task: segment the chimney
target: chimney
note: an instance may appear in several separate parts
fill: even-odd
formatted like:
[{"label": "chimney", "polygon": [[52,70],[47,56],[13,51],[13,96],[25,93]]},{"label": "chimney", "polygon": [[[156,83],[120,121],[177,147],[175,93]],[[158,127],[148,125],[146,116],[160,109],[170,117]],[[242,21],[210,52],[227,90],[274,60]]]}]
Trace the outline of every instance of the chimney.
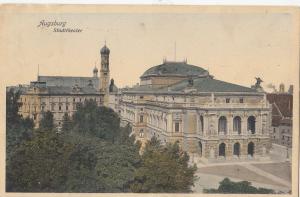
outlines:
[{"label": "chimney", "polygon": [[279,93],[284,93],[285,92],[284,85],[282,82],[279,86]]},{"label": "chimney", "polygon": [[290,85],[289,88],[288,92],[289,94],[293,94],[293,85]]}]

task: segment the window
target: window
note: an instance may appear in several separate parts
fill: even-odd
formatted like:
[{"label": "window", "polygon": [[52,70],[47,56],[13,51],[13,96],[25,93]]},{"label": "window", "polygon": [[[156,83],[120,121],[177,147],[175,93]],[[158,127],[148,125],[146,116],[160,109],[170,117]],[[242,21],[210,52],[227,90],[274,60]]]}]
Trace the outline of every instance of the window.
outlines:
[{"label": "window", "polygon": [[73,98],[73,102],[75,102],[75,98]]},{"label": "window", "polygon": [[239,134],[241,134],[241,118],[238,116],[236,116],[233,120],[233,130]]},{"label": "window", "polygon": [[277,132],[276,131],[274,127],[273,129],[273,133]]},{"label": "window", "polygon": [[61,111],[61,105],[59,105],[59,111]]},{"label": "window", "polygon": [[144,97],[145,96],[140,96],[140,99],[143,99]]},{"label": "window", "polygon": [[244,102],[243,98],[240,98],[239,101],[240,103],[244,103]]},{"label": "window", "polygon": [[175,132],[179,132],[179,122],[175,122]]},{"label": "window", "polygon": [[226,98],[226,103],[230,103],[230,98]]},{"label": "window", "polygon": [[248,131],[251,131],[252,134],[255,134],[256,131],[254,130],[256,130],[255,125],[255,121],[256,121],[254,116],[250,116],[248,119],[247,123],[248,123],[247,127],[248,125]]},{"label": "window", "polygon": [[142,138],[144,137],[144,133],[143,129],[140,129],[139,137]]},{"label": "window", "polygon": [[200,127],[200,131],[203,132],[204,130],[204,120],[202,114],[200,117],[200,125],[201,123]]},{"label": "window", "polygon": [[143,115],[141,115],[140,118],[140,123],[143,123]]},{"label": "window", "polygon": [[44,111],[45,105],[44,107],[43,105],[41,110]]},{"label": "window", "polygon": [[66,109],[68,112],[68,105],[66,105]]},{"label": "window", "polygon": [[222,133],[226,134],[227,130],[227,121],[226,117],[222,116],[219,118],[218,132],[221,133]]},{"label": "window", "polygon": [[140,111],[143,111],[143,108],[140,108]]}]

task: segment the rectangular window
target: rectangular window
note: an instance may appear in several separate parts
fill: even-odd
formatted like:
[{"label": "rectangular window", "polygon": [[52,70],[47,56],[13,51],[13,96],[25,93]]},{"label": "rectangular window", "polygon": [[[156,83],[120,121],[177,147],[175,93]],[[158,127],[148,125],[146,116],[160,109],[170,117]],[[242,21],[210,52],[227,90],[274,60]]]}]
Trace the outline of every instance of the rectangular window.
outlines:
[{"label": "rectangular window", "polygon": [[68,112],[68,105],[66,105],[66,109]]},{"label": "rectangular window", "polygon": [[61,111],[61,105],[59,105],[59,111]]},{"label": "rectangular window", "polygon": [[140,123],[143,123],[143,115],[141,115],[140,118]]},{"label": "rectangular window", "polygon": [[179,122],[175,122],[175,132],[179,132]]},{"label": "rectangular window", "polygon": [[244,102],[243,98],[240,98],[239,101],[240,103],[244,103]]},{"label": "rectangular window", "polygon": [[143,138],[144,136],[144,132],[142,128],[140,131],[139,137],[140,135],[140,138]]},{"label": "rectangular window", "polygon": [[143,99],[144,97],[145,96],[140,96],[140,99]]},{"label": "rectangular window", "polygon": [[226,103],[230,103],[230,98],[226,98]]}]

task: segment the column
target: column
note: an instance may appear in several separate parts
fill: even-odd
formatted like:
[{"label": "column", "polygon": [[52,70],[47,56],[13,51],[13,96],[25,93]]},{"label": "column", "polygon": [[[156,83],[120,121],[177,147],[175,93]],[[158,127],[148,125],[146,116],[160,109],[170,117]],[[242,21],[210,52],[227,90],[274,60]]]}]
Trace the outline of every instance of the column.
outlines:
[{"label": "column", "polygon": [[247,135],[248,134],[247,127],[247,116],[242,116],[241,119],[241,130],[242,128],[241,134],[243,135]]},{"label": "column", "polygon": [[230,135],[230,137],[233,133],[233,118],[231,114],[230,114],[226,116],[227,120],[227,135]]}]

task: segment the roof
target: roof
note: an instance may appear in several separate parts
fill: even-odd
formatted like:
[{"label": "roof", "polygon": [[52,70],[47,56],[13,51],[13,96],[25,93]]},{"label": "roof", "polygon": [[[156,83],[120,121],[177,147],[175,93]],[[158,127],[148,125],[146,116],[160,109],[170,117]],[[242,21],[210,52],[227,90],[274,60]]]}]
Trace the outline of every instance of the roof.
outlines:
[{"label": "roof", "polygon": [[[91,94],[89,95],[101,94],[99,90],[98,90],[93,87],[81,87],[83,88],[76,86],[72,87],[60,86],[49,86],[47,87],[41,87],[37,88],[40,90],[38,92],[32,91],[34,92],[27,92],[28,94],[32,94],[49,95],[74,95]],[[27,93],[25,92],[24,92],[25,94]]]},{"label": "roof", "polygon": [[[277,107],[280,112],[280,115],[281,113],[283,117],[292,117],[293,111],[293,96],[292,94],[284,93],[270,93],[268,94],[267,95],[267,100],[271,103],[269,104],[274,104],[275,102],[276,106],[275,107]],[[273,115],[277,115],[275,114],[273,113]],[[274,105],[272,106],[274,107]]]},{"label": "roof", "polygon": [[100,53],[103,54],[109,54],[110,52],[109,48],[106,46],[106,44],[101,48]]},{"label": "roof", "polygon": [[231,83],[226,82],[214,79],[211,77],[199,77],[193,79],[191,83],[189,80],[191,79],[186,79],[179,82],[175,84],[167,86],[168,87],[154,87],[143,85],[145,86],[137,86],[129,90],[130,91],[142,91],[146,92],[150,91],[161,92],[185,92],[186,89],[192,89],[202,93],[222,92],[226,92],[247,93],[259,93],[254,89],[250,88]]},{"label": "roof", "polygon": [[85,87],[79,88],[81,87],[67,87],[49,86],[51,87],[47,87],[48,93],[51,94],[99,94],[99,91],[96,89],[92,87]]},{"label": "roof", "polygon": [[64,76],[38,76],[38,81],[41,82],[46,82],[46,86],[58,86],[71,87],[76,85],[80,87],[86,87],[90,84],[91,84],[95,87],[93,88],[99,89],[99,78],[97,77],[82,77]]},{"label": "roof", "polygon": [[186,62],[175,62],[165,61],[164,63],[150,68],[144,72],[141,78],[144,78],[150,76],[199,76],[208,75],[208,71],[200,67],[188,64]]}]

